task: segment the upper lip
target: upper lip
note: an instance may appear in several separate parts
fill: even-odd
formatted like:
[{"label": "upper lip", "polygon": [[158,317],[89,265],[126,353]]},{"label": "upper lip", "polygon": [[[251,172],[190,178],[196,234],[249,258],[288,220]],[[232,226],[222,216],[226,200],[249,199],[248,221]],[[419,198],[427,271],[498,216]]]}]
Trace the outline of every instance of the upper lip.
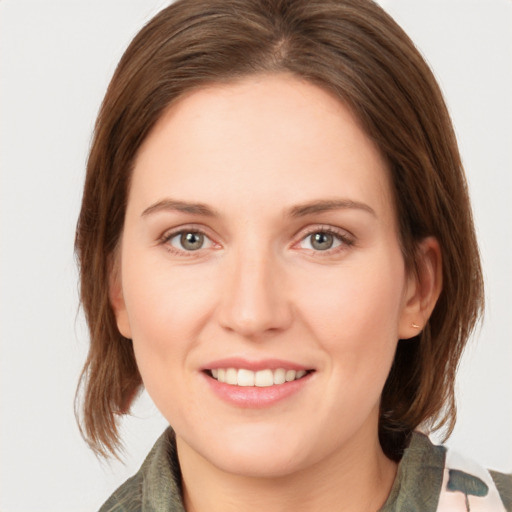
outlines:
[{"label": "upper lip", "polygon": [[212,361],[203,366],[202,370],[208,370],[222,368],[228,368],[245,369],[255,371],[269,369],[273,370],[281,368],[287,370],[311,370],[312,368],[290,361],[279,359],[268,359],[252,360],[236,357],[225,358]]}]

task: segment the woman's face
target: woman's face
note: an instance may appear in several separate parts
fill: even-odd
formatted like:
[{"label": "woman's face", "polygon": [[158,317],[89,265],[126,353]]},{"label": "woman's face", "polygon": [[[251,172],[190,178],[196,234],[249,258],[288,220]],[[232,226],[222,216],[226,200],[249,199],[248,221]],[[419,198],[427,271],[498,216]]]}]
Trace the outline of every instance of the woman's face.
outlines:
[{"label": "woman's face", "polygon": [[286,475],[330,458],[344,460],[376,445],[380,395],[392,362],[399,337],[412,337],[410,303],[415,285],[406,272],[400,247],[388,171],[382,157],[346,107],[322,89],[287,75],[251,77],[239,82],[208,87],[192,93],[171,106],[141,147],[135,163],[118,263],[120,269],[110,291],[120,331],[133,342],[137,363],[148,393],[177,433],[178,447],[223,470],[246,475]]}]

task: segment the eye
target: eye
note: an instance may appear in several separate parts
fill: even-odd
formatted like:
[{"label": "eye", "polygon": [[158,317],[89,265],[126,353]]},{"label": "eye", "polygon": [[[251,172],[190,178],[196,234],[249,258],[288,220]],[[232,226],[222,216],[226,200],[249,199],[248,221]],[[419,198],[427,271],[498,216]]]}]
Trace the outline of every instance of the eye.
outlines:
[{"label": "eye", "polygon": [[306,249],[316,251],[327,251],[338,248],[343,245],[351,245],[351,241],[347,239],[344,235],[324,229],[320,229],[315,231],[311,232],[300,241],[299,245],[302,249]]},{"label": "eye", "polygon": [[190,252],[211,247],[213,246],[213,242],[204,234],[198,231],[190,230],[173,233],[166,237],[165,242],[169,244],[172,247],[178,250]]}]

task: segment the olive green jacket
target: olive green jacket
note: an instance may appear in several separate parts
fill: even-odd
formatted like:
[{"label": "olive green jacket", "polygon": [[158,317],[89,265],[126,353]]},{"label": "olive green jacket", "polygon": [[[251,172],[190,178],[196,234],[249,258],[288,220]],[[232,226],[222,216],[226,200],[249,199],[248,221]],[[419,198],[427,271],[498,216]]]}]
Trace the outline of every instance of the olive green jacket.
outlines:
[{"label": "olive green jacket", "polygon": [[[410,444],[399,465],[397,476],[389,496],[380,512],[454,512],[474,510],[489,512],[512,512],[512,474],[507,475],[495,472],[490,472],[461,457],[442,446],[433,445],[425,435],[414,433]],[[138,472],[119,487],[101,508],[99,512],[185,512],[181,496],[181,474],[177,456],[174,432],[169,427],[158,440]]]}]

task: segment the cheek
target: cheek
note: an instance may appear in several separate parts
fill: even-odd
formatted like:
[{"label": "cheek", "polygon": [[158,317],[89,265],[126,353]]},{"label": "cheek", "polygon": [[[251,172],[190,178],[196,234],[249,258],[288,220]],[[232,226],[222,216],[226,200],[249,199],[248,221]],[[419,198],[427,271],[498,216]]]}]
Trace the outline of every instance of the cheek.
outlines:
[{"label": "cheek", "polygon": [[393,357],[398,339],[398,326],[403,304],[403,294],[405,283],[405,273],[400,259],[388,258],[384,255],[375,266],[370,264],[348,266],[341,268],[337,276],[310,276],[309,281],[304,283],[305,288],[315,289],[315,293],[300,293],[303,298],[300,308],[304,319],[319,341],[334,357],[344,361],[345,365],[376,367]]},{"label": "cheek", "polygon": [[159,268],[156,264],[140,264],[140,259],[131,271],[128,265],[125,279],[127,308],[132,334],[136,362],[145,387],[155,404],[169,422],[173,423],[186,413],[186,408],[193,406],[187,388],[190,384],[187,380],[189,374],[186,370],[190,365],[189,355],[196,349],[201,332],[212,303],[212,289],[203,280],[205,276],[198,275],[197,270],[193,278],[189,269],[180,269],[170,272],[168,266]]},{"label": "cheek", "polygon": [[138,365],[144,367],[146,359],[150,363],[164,366],[169,363],[178,361],[184,357],[185,349],[191,345],[205,322],[212,305],[213,285],[206,272],[188,267],[174,268],[162,258],[149,258],[145,261],[133,253],[123,261],[123,289]]}]

